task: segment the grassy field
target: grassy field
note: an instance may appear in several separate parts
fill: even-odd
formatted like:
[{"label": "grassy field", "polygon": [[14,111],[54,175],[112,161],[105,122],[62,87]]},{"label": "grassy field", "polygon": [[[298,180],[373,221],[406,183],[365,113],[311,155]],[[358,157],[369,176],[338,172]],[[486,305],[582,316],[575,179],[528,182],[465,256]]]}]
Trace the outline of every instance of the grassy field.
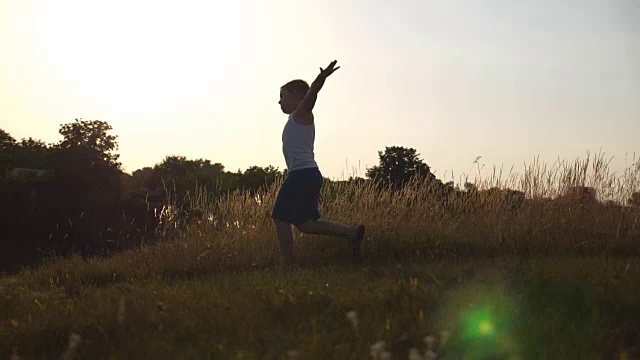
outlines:
[{"label": "grassy field", "polygon": [[[129,271],[119,273],[115,260],[85,263],[80,259],[61,261],[42,270],[2,280],[0,331],[2,359],[14,354],[30,358],[209,358],[290,358],[293,350],[303,359],[370,359],[371,346],[382,340],[394,358],[406,358],[413,347],[424,356],[428,348],[423,338],[433,336],[432,350],[443,359],[590,359],[637,358],[638,332],[640,325],[640,262],[638,258],[607,258],[541,257],[524,261],[516,258],[446,259],[378,257],[358,266],[352,265],[344,258],[334,260],[305,259],[311,264],[289,268],[274,266],[213,272],[203,271],[180,271],[174,268],[144,269],[145,263],[131,263]],[[116,260],[127,262],[125,254]]]},{"label": "grassy field", "polygon": [[377,192],[371,185],[337,184],[324,188],[323,214],[332,219],[368,225],[364,261],[356,266],[349,261],[349,245],[336,239],[296,234],[298,265],[286,267],[279,264],[277,243],[269,215],[277,186],[260,194],[259,200],[242,193],[214,200],[199,194],[191,206],[203,210],[201,220],[168,235],[166,241],[101,259],[52,259],[44,265],[0,278],[0,358],[31,359],[53,358],[232,359],[423,359],[640,359],[640,251],[640,209],[573,198],[568,190],[576,186],[594,187],[597,196],[622,201],[638,188],[640,164],[621,175],[608,175],[605,165],[596,159],[568,164],[549,171],[538,165],[519,177],[478,181],[479,188],[519,188],[530,200],[516,207],[508,193],[493,191],[481,195],[465,194],[443,200],[422,184],[409,184],[401,193]]}]

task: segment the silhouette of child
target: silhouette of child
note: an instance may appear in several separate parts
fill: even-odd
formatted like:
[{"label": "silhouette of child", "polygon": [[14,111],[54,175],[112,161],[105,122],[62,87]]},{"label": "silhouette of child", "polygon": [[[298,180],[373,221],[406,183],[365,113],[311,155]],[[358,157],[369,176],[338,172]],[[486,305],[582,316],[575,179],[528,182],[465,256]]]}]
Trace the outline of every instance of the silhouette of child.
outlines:
[{"label": "silhouette of child", "polygon": [[288,174],[279,191],[273,209],[273,218],[282,256],[286,263],[294,263],[293,246],[293,238],[291,225],[295,225],[302,233],[337,236],[351,240],[353,260],[360,260],[362,253],[362,240],[364,236],[365,229],[364,225],[350,226],[331,221],[320,219],[319,200],[323,177],[314,158],[315,124],[313,110],[318,94],[327,78],[341,67],[335,67],[337,61],[332,61],[328,67],[324,69],[320,68],[320,73],[310,86],[303,80],[293,80],[281,87],[279,104],[283,112],[289,116],[284,128],[282,138],[283,144],[282,148],[288,170]]}]

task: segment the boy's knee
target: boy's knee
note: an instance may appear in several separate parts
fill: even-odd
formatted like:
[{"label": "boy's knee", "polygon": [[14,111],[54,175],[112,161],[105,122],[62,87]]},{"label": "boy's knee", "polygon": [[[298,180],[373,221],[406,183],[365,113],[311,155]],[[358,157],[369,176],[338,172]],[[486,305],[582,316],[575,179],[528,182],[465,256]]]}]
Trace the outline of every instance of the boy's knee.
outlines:
[{"label": "boy's knee", "polygon": [[278,230],[290,227],[287,223],[281,220],[276,219],[272,219],[273,221],[274,227],[275,225],[276,230]]},{"label": "boy's knee", "polygon": [[309,220],[297,225],[296,226],[296,227],[298,230],[304,233],[305,232],[309,232],[315,222],[315,220]]}]

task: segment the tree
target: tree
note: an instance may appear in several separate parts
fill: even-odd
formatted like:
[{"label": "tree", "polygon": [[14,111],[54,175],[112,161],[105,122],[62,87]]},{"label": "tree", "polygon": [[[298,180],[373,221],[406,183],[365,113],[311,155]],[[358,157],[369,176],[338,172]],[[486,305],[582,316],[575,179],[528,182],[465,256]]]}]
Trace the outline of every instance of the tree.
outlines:
[{"label": "tree", "polygon": [[83,192],[95,192],[114,197],[120,190],[121,165],[117,160],[120,156],[114,151],[118,148],[117,137],[108,133],[112,128],[107,122],[96,120],[87,121],[76,119],[73,123],[61,124],[59,132],[64,138],[57,144],[52,146],[51,165],[61,185],[79,195]]},{"label": "tree", "polygon": [[254,192],[262,187],[271,186],[282,173],[276,168],[272,166],[268,166],[264,168],[257,166],[251,166],[243,174],[238,177],[237,182],[238,189],[250,190],[248,191]]},{"label": "tree", "polygon": [[18,142],[6,132],[0,129],[0,169],[7,170],[13,167],[39,169],[46,169],[48,165],[50,147],[42,141],[29,137]]},{"label": "tree", "polygon": [[117,162],[119,155],[113,152],[118,149],[117,136],[108,134],[113,128],[107,122],[98,120],[91,120],[87,121],[75,118],[75,122],[61,125],[59,132],[65,138],[57,145],[60,149],[79,148],[83,148],[95,153],[103,160],[115,166],[119,169],[121,164]]},{"label": "tree", "polygon": [[0,129],[0,174],[4,174],[10,166],[11,161],[11,151],[15,145],[16,141],[11,135],[4,131],[5,130]]},{"label": "tree", "polygon": [[0,217],[7,220],[12,226],[5,228],[5,236],[8,240],[0,244],[0,253],[12,255],[10,261],[20,262],[20,253],[37,255],[36,248],[46,251],[52,250],[56,252],[79,251],[83,254],[97,253],[107,249],[123,248],[141,239],[153,237],[157,223],[143,196],[130,196],[122,191],[124,186],[129,186],[133,179],[121,171],[118,160],[116,136],[108,134],[111,128],[105,121],[81,121],[77,120],[73,123],[61,125],[59,132],[64,139],[54,145],[48,145],[38,139],[28,138],[18,142],[5,132],[0,130],[0,172],[3,164],[49,171],[50,176],[36,179],[18,176],[29,174],[31,169],[11,172],[10,181],[0,181]]},{"label": "tree", "polygon": [[400,188],[414,176],[429,180],[435,179],[435,177],[431,172],[429,166],[421,160],[416,150],[412,148],[406,148],[399,146],[393,146],[391,147],[386,147],[384,152],[378,150],[379,160],[379,165],[367,169],[367,177],[373,180],[381,182],[384,185],[390,185],[394,188]]},{"label": "tree", "polygon": [[215,176],[224,173],[224,166],[219,163],[214,163],[212,164],[210,160],[202,159],[189,160],[184,156],[169,155],[165,157],[161,163],[157,164],[155,168],[170,176],[179,177],[185,176],[190,173],[199,176]]},{"label": "tree", "polygon": [[28,139],[23,139],[14,146],[11,152],[11,156],[14,167],[17,167],[41,169],[45,169],[49,167],[49,157],[51,148],[43,141],[29,137]]},{"label": "tree", "polygon": [[0,130],[0,152],[3,152],[8,150],[12,148],[16,144],[16,140],[8,133],[1,129]]},{"label": "tree", "polygon": [[466,181],[464,184],[464,191],[471,194],[479,192],[478,191],[478,189],[475,183],[473,183]]},{"label": "tree", "polygon": [[[117,160],[119,156],[115,151],[118,147],[115,136],[108,133],[113,129],[107,122],[97,120],[87,121],[75,119],[75,122],[60,125],[59,133],[64,137],[60,142],[51,147],[49,158],[53,175],[46,191],[48,201],[56,210],[56,218],[51,220],[61,225],[52,236],[52,241],[66,244],[72,248],[93,249],[102,249],[109,240],[114,240],[105,235],[108,229],[117,229],[116,225],[122,217],[121,201],[123,197],[122,174],[121,165]],[[68,225],[64,224],[65,219],[69,219]]]},{"label": "tree", "polygon": [[203,159],[188,160],[185,156],[166,156],[162,162],[154,167],[155,172],[160,178],[155,181],[164,181],[167,186],[176,187],[178,192],[183,193],[194,190],[196,185],[206,187],[210,192],[221,185],[220,183],[225,174],[224,167],[221,163],[213,163],[209,160]]},{"label": "tree", "polygon": [[632,193],[631,197],[628,200],[629,207],[630,206],[636,208],[640,208],[640,191],[638,191],[633,193]]},{"label": "tree", "polygon": [[477,199],[481,201],[481,203],[484,207],[488,207],[494,210],[500,209],[507,210],[521,209],[525,202],[525,196],[524,192],[506,188],[506,189],[495,187],[478,192],[477,188],[474,186],[475,191],[477,195]]},{"label": "tree", "polygon": [[591,206],[597,204],[598,202],[596,195],[596,191],[593,187],[579,186],[574,186],[567,189],[563,195],[559,196],[556,200],[556,202],[567,205],[578,205],[583,207],[587,206]]},{"label": "tree", "polygon": [[188,194],[193,194],[196,189],[203,190],[210,194],[231,190],[234,183],[235,174],[227,173],[221,163],[213,163],[209,160],[203,159],[191,160],[179,155],[169,155],[153,167],[147,167],[134,171],[129,186],[130,190],[148,196],[149,200],[153,206],[159,206],[169,200],[175,205],[180,207],[190,201],[193,206],[194,198],[189,198]]}]

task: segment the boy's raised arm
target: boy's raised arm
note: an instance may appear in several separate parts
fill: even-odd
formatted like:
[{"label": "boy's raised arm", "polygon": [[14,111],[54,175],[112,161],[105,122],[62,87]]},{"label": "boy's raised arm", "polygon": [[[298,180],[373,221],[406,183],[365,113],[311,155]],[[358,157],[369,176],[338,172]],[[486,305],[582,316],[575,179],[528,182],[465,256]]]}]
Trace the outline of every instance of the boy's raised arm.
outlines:
[{"label": "boy's raised arm", "polygon": [[338,61],[334,61],[330,63],[328,67],[324,69],[320,68],[320,73],[310,86],[308,91],[303,99],[296,109],[293,114],[295,119],[303,123],[311,124],[313,121],[311,114],[316,102],[319,91],[321,90],[327,77],[340,68],[335,66]]}]

